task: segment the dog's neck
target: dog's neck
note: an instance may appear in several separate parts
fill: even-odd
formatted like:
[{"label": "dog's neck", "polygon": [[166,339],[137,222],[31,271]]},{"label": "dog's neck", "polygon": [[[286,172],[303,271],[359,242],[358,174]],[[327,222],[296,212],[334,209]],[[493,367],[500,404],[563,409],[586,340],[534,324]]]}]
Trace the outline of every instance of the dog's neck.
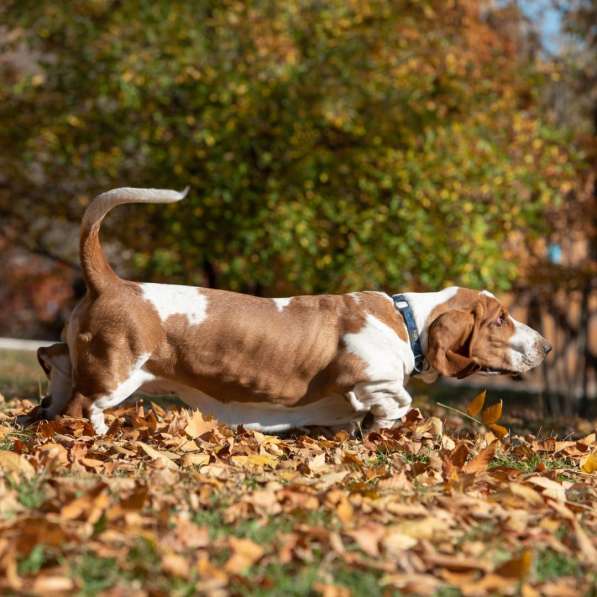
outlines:
[{"label": "dog's neck", "polygon": [[[430,318],[432,313],[436,308],[454,297],[459,289],[458,287],[450,287],[438,292],[420,293],[409,292],[404,294],[410,305],[421,341],[421,346],[424,356],[427,352],[428,328],[431,323]],[[430,366],[427,360],[425,360],[424,370],[418,376],[421,380],[427,383],[431,383],[437,379],[438,375],[436,371]]]}]

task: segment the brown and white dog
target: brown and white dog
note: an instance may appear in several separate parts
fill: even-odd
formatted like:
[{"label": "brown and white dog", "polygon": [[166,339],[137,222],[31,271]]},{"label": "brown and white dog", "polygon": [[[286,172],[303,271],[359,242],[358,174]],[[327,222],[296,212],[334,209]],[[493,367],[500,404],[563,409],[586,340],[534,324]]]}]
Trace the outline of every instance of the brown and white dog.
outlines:
[{"label": "brown and white dog", "polygon": [[[266,432],[278,432],[307,425],[348,426],[372,414],[374,429],[391,427],[410,410],[411,398],[405,386],[416,364],[405,320],[388,294],[369,291],[338,295],[321,295],[271,299],[206,288],[125,281],[117,276],[107,262],[98,239],[101,221],[112,207],[127,203],[168,203],[182,200],[186,193],[167,190],[120,188],[98,195],[86,210],[81,226],[80,255],[88,292],[74,310],[63,336],[64,342],[38,351],[39,360],[50,380],[49,392],[38,408],[18,420],[22,425],[64,414],[89,417],[97,434],[105,433],[104,409],[117,406],[137,390],[147,393],[175,393],[189,405],[230,425],[241,425]],[[464,377],[476,372],[514,374],[525,372],[540,364],[551,347],[539,333],[512,318],[493,294],[454,287],[432,293],[407,293],[402,295],[409,305],[425,360],[421,377],[428,383],[440,375]]]}]

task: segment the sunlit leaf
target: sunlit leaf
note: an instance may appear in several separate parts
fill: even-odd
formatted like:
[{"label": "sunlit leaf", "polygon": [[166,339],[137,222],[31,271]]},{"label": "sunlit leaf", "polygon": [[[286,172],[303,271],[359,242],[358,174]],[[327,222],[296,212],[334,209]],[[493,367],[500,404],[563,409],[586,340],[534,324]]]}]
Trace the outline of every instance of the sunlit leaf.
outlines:
[{"label": "sunlit leaf", "polygon": [[482,413],[482,420],[485,425],[489,426],[496,423],[500,418],[502,414],[502,399],[500,401],[486,408]]},{"label": "sunlit leaf", "polygon": [[485,402],[486,394],[486,390],[484,389],[475,396],[467,406],[466,410],[469,415],[474,417],[479,414]]}]

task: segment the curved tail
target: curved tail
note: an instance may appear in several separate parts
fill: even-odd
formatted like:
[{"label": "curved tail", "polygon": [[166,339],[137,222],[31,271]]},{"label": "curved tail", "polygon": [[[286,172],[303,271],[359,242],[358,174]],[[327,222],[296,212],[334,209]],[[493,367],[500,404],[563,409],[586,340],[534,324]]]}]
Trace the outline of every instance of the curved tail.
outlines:
[{"label": "curved tail", "polygon": [[172,190],[135,188],[124,187],[108,191],[97,196],[86,209],[81,225],[80,246],[80,259],[84,277],[90,291],[98,293],[108,285],[120,280],[107,261],[101,246],[99,235],[100,226],[103,219],[112,208],[118,205],[129,203],[172,203],[182,200],[188,192],[188,187],[181,192]]}]

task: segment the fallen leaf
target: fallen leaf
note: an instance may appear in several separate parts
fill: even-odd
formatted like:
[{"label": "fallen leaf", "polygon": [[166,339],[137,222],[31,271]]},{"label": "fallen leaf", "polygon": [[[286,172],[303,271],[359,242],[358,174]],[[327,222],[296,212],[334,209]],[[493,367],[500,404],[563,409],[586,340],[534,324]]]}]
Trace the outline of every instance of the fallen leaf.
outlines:
[{"label": "fallen leaf", "polygon": [[527,481],[535,485],[543,488],[543,494],[556,500],[561,501],[566,501],[566,492],[564,487],[559,483],[545,477],[530,477]]},{"label": "fallen leaf", "polygon": [[25,477],[30,478],[34,476],[35,470],[31,464],[23,455],[7,450],[0,450],[0,468],[8,472],[16,473]]},{"label": "fallen leaf", "polygon": [[323,452],[312,458],[308,463],[308,467],[312,473],[318,473],[322,471],[327,468],[325,457],[325,453]]},{"label": "fallen leaf", "polygon": [[195,439],[217,427],[217,422],[212,419],[205,419],[199,410],[195,410],[190,413],[186,412],[187,420],[187,424],[184,429],[186,434],[193,439]]},{"label": "fallen leaf", "polygon": [[225,570],[230,573],[236,574],[240,574],[244,572],[261,558],[264,552],[260,546],[248,539],[242,539],[231,537],[229,540],[229,545],[232,551],[232,555],[225,565]]},{"label": "fallen leaf", "polygon": [[580,470],[586,473],[591,474],[597,471],[597,451],[594,451],[581,459],[580,464]]},{"label": "fallen leaf", "polygon": [[463,466],[463,473],[470,474],[481,472],[487,470],[487,466],[494,455],[498,445],[498,441],[496,440],[478,454],[470,461]]},{"label": "fallen leaf", "polygon": [[507,428],[501,425],[497,424],[492,424],[488,426],[494,434],[500,439],[501,439],[508,435],[509,432]]},{"label": "fallen leaf", "polygon": [[574,518],[573,523],[575,531],[578,545],[579,545],[582,556],[586,563],[590,565],[595,565],[597,562],[597,550],[593,545],[590,539],[578,521]]},{"label": "fallen leaf", "polygon": [[164,464],[166,467],[174,470],[179,468],[176,464],[172,459],[170,455],[160,451],[145,443],[140,441],[136,441],[137,445],[142,448],[143,451],[154,460],[158,461]]},{"label": "fallen leaf", "polygon": [[74,588],[73,580],[65,576],[44,575],[36,578],[32,588],[33,592],[42,595],[46,595],[56,593],[71,592]]},{"label": "fallen leaf", "polygon": [[513,558],[496,568],[495,574],[507,578],[514,578],[522,581],[529,573],[531,569],[533,560],[533,555],[532,550],[526,549],[517,557]]},{"label": "fallen leaf", "polygon": [[495,404],[488,407],[482,412],[482,420],[485,425],[489,426],[496,423],[500,418],[502,414],[502,400],[501,400]]},{"label": "fallen leaf", "polygon": [[190,566],[186,559],[180,555],[173,553],[169,553],[162,557],[161,565],[163,571],[174,576],[186,578],[190,575]]},{"label": "fallen leaf", "polygon": [[486,390],[483,390],[477,394],[471,401],[467,406],[466,410],[469,415],[473,417],[477,416],[483,407],[486,397]]}]

